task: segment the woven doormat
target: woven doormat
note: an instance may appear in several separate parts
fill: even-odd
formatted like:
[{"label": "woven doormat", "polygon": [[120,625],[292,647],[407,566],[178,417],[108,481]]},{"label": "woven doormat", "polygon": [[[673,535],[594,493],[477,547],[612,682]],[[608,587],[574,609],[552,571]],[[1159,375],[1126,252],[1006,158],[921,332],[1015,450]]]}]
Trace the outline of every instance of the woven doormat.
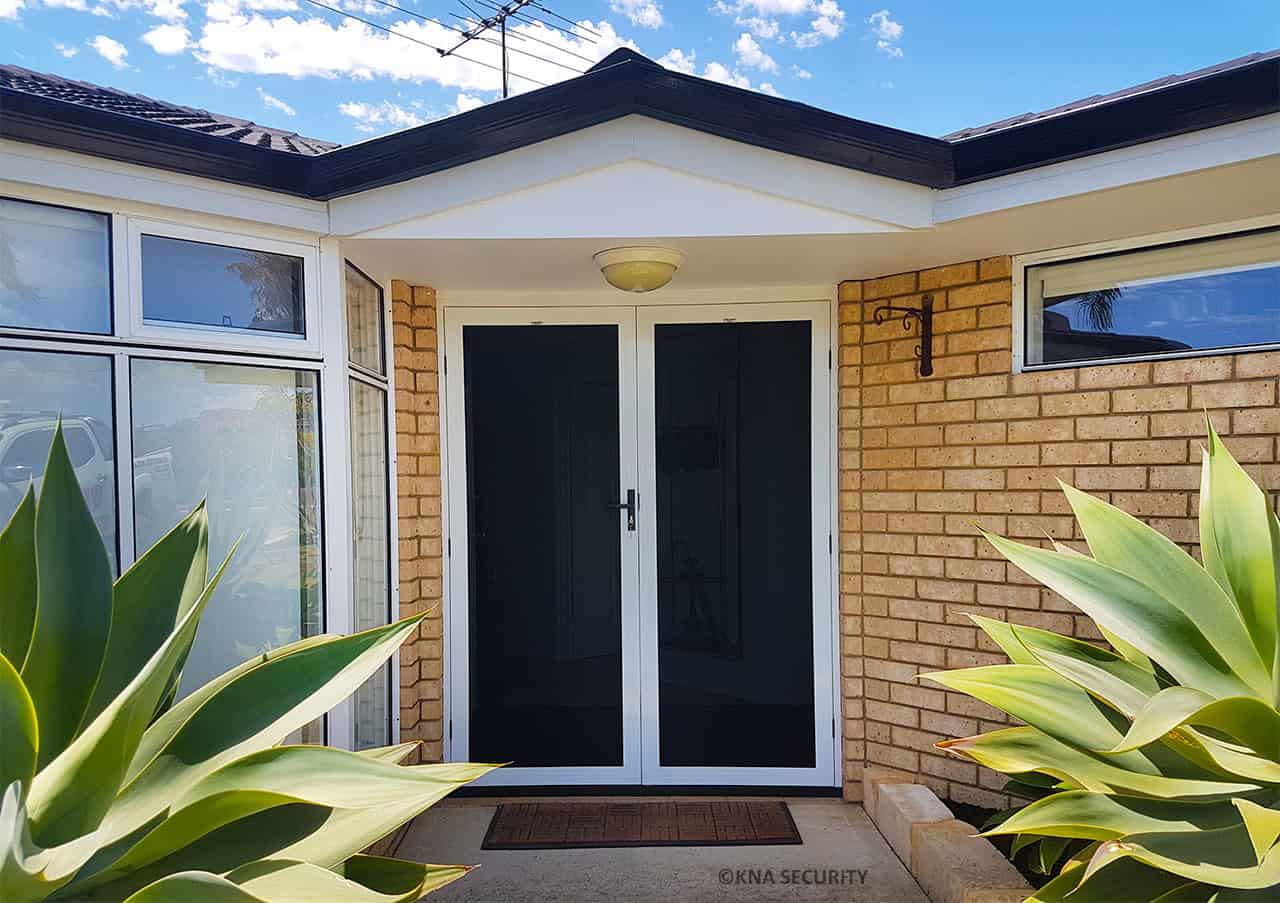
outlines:
[{"label": "woven doormat", "polygon": [[481,847],[486,850],[534,850],[613,847],[803,844],[786,802],[770,800],[740,801],[619,802],[567,801],[499,804]]}]

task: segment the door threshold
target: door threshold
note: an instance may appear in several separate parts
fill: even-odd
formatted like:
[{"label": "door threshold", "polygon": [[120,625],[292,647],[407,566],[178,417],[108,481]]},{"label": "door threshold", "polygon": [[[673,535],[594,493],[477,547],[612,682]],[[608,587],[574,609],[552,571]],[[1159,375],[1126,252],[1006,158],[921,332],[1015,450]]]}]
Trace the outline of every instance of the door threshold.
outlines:
[{"label": "door threshold", "polygon": [[483,798],[508,797],[631,796],[638,797],[661,796],[808,797],[841,797],[841,788],[828,786],[695,785],[559,785],[462,787],[452,792],[450,797]]}]

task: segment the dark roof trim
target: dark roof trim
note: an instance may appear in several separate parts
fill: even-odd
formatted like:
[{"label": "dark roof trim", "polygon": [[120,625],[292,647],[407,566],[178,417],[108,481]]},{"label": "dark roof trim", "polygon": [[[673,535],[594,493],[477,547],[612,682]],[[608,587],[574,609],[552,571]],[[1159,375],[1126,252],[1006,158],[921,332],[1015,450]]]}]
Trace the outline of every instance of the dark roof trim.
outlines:
[{"label": "dark roof trim", "polygon": [[462,165],[635,113],[762,148],[930,187],[944,188],[1280,111],[1280,60],[1275,57],[1158,89],[953,142],[913,134],[667,70],[630,50],[619,50],[580,77],[423,126],[313,156],[302,156],[0,87],[0,136],[315,199],[333,198]]}]

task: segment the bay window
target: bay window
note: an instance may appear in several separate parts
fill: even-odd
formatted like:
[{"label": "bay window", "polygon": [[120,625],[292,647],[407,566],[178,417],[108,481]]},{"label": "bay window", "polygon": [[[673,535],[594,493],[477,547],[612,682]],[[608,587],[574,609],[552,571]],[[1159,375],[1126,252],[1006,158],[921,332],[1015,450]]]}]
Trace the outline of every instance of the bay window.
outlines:
[{"label": "bay window", "polygon": [[[7,521],[32,480],[38,487],[54,432],[60,420],[76,474],[117,574],[204,500],[209,512],[211,573],[240,538],[239,546],[200,624],[179,688],[181,696],[249,657],[329,629],[356,630],[386,623],[391,615],[388,394],[381,290],[351,268],[345,300],[338,285],[331,288],[323,326],[336,338],[349,328],[347,360],[334,360],[335,373],[349,372],[346,398],[336,382],[322,382],[329,345],[321,342],[320,251],[316,242],[237,233],[0,197],[0,525]],[[393,673],[389,668],[359,689],[349,714],[356,730],[338,729],[334,741],[362,747],[392,743]],[[326,487],[350,514],[351,535],[325,532]],[[323,718],[289,738],[293,742],[325,742]]]}]

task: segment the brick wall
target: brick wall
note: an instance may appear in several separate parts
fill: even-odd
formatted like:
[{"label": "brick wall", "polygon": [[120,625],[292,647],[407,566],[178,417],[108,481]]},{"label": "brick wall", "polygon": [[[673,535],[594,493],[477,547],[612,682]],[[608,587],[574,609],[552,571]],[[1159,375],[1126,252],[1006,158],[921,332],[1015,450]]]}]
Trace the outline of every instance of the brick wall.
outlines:
[{"label": "brick wall", "polygon": [[[997,728],[1002,714],[969,698],[914,680],[918,672],[999,662],[1005,659],[965,616],[972,612],[1096,640],[1092,625],[1067,603],[1006,563],[976,533],[976,525],[1028,542],[1081,539],[1056,481],[1060,479],[1113,502],[1192,550],[1197,537],[1196,500],[1205,408],[1233,451],[1273,491],[1280,487],[1277,392],[1280,353],[1243,354],[1011,374],[1011,286],[1009,257],[1000,257],[840,285],[840,548],[846,795],[857,799],[863,763],[902,769],[946,798],[993,807],[1003,806],[1002,777],[935,752],[935,740]],[[896,322],[875,326],[872,313],[883,304],[917,306],[926,291],[935,302],[935,374],[918,378],[913,352],[919,338]]]},{"label": "brick wall", "polygon": [[417,636],[406,642],[401,651],[400,688],[401,741],[423,740],[418,761],[440,761],[443,757],[442,566],[440,419],[435,290],[395,280],[391,282],[394,362],[399,549],[400,617],[430,611]]}]

